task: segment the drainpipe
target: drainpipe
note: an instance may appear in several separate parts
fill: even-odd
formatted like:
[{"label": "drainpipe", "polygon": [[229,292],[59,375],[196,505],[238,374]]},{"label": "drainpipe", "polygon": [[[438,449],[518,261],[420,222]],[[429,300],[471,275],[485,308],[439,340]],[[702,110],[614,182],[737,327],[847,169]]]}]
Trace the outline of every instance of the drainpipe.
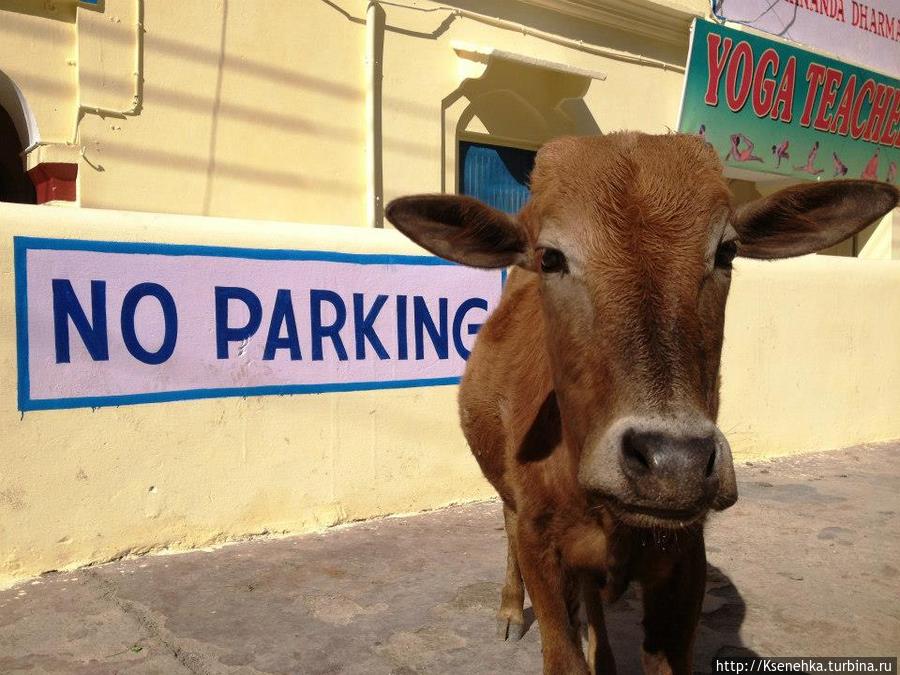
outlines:
[{"label": "drainpipe", "polygon": [[71,140],[50,141],[36,140],[20,153],[24,159],[27,172],[36,188],[37,203],[58,202],[78,202],[77,187],[77,178],[79,166],[79,156],[84,157],[84,149],[77,146],[80,122],[86,114],[123,119],[140,115],[143,104],[143,88],[144,0],[135,0],[135,34],[132,75],[134,83],[132,93],[131,105],[123,109],[106,108],[81,101],[79,88],[78,102]]},{"label": "drainpipe", "polygon": [[383,228],[384,197],[383,186],[382,110],[382,63],[386,17],[385,12],[377,0],[370,0],[366,12],[366,50],[365,54],[366,86],[366,99],[365,103],[366,117],[365,133],[366,145],[366,220],[369,227]]},{"label": "drainpipe", "polygon": [[132,78],[133,76],[133,94],[130,107],[123,109],[115,109],[98,106],[89,103],[80,102],[79,109],[79,114],[91,114],[103,117],[109,117],[122,118],[132,116],[138,116],[141,112],[143,104],[143,71],[144,19],[144,0],[135,0],[135,8],[136,18]]}]

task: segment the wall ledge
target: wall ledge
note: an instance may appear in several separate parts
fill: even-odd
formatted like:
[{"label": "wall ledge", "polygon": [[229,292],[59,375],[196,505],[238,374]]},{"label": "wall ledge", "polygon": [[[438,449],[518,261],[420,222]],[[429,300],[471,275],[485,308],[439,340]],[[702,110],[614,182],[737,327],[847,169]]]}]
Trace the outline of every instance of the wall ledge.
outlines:
[{"label": "wall ledge", "polygon": [[708,3],[702,0],[672,0],[668,2],[662,2],[655,0],[519,0],[525,3],[570,16],[668,43],[686,46],[688,42],[690,22],[696,17],[706,16]]}]

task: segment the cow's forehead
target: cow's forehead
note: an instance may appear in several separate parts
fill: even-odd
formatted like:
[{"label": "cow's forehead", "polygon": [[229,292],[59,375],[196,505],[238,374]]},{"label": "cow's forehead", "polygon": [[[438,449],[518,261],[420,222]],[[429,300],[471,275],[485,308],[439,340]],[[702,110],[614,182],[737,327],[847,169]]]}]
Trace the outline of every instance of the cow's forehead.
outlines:
[{"label": "cow's forehead", "polygon": [[601,136],[559,138],[545,145],[538,154],[531,180],[535,210],[545,215],[582,210],[589,221],[595,215],[606,222],[612,216],[638,212],[642,221],[701,221],[708,216],[712,218],[729,206],[729,193],[722,175],[722,164],[712,148],[699,137],[683,134],[652,135],[633,132],[622,132]]}]

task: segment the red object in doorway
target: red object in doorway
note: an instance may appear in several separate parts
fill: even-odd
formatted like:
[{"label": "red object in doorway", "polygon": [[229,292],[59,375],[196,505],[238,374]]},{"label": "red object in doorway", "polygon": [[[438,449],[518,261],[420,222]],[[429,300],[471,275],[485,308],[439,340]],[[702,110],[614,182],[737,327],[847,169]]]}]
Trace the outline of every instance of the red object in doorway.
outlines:
[{"label": "red object in doorway", "polygon": [[39,164],[29,170],[28,174],[35,186],[37,204],[42,204],[52,200],[71,201],[76,201],[76,181],[78,170],[78,163],[47,162]]}]

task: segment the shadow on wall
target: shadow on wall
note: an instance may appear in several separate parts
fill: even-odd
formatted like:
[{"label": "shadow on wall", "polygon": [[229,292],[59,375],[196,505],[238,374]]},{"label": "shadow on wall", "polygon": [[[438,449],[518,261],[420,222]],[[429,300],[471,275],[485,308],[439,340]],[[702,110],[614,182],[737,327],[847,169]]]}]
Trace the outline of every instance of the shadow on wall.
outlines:
[{"label": "shadow on wall", "polygon": [[24,2],[20,0],[0,0],[0,11],[5,11],[26,14],[47,19],[51,19],[73,24],[76,20],[77,2]]},{"label": "shadow on wall", "polygon": [[444,102],[451,103],[464,96],[470,102],[461,115],[457,127],[457,133],[484,133],[502,138],[518,139],[538,145],[556,136],[568,134],[589,134],[600,133],[600,129],[583,98],[593,82],[589,77],[561,72],[502,59],[492,59],[481,78],[465,80]]},{"label": "shadow on wall", "polygon": [[460,177],[451,174],[459,164],[459,140],[467,140],[535,150],[552,138],[565,135],[589,135],[603,133],[583,98],[592,84],[591,78],[583,75],[566,73],[502,58],[492,58],[480,77],[465,79],[458,88],[443,99],[441,108],[444,167],[442,190],[446,192],[458,192]]},{"label": "shadow on wall", "polygon": [[[492,17],[501,17],[505,20],[552,33],[574,40],[580,40],[588,44],[598,44],[614,50],[639,54],[646,57],[681,64],[685,63],[688,44],[687,37],[687,21],[685,21],[684,39],[677,44],[670,44],[657,40],[635,40],[625,32],[597,23],[560,15],[557,11],[538,7],[536,3],[511,3],[506,0],[445,0],[442,4]],[[594,3],[582,3],[588,5]],[[578,3],[567,3],[573,5]],[[627,5],[632,3],[621,3]]]}]

